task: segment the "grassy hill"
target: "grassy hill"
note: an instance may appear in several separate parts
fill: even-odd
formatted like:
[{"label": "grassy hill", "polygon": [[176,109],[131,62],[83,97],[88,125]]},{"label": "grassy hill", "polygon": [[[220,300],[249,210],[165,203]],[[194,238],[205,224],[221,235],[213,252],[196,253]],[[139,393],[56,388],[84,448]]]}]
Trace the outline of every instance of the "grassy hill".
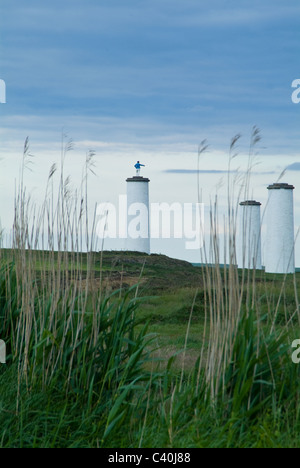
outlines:
[{"label": "grassy hill", "polygon": [[300,337],[300,312],[299,307],[300,275],[268,275],[263,271],[239,270],[235,267],[197,266],[161,255],[145,255],[135,252],[97,252],[89,253],[13,250],[1,249],[0,254],[0,338],[7,343],[7,364],[0,367],[0,383],[2,391],[0,401],[0,447],[258,447],[299,446],[299,414],[300,376],[299,367],[291,361],[291,341]]}]

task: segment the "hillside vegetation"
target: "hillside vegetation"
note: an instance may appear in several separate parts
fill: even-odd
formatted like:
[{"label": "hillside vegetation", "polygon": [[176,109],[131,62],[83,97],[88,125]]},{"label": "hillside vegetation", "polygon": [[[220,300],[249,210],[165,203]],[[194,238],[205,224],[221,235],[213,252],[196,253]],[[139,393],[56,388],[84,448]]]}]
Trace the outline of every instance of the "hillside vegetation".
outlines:
[{"label": "hillside vegetation", "polygon": [[59,252],[1,249],[0,301],[1,319],[0,337],[7,343],[7,363],[0,368],[1,393],[0,442],[2,447],[248,447],[299,446],[299,366],[291,361],[291,343],[299,332],[299,276],[267,275],[263,272],[241,271],[232,266],[225,268],[209,266],[195,267],[188,263],[159,255],[144,255],[132,252],[97,252],[86,254]]}]

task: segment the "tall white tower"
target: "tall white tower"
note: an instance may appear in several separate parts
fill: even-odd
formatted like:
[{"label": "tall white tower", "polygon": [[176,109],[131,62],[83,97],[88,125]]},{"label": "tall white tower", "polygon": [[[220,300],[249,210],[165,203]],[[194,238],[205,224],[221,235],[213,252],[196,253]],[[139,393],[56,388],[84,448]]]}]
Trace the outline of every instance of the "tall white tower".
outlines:
[{"label": "tall white tower", "polygon": [[240,221],[239,238],[239,247],[238,264],[239,268],[257,269],[258,270],[262,269],[261,252],[261,218],[260,211],[261,203],[254,200],[248,200],[240,203],[240,210],[239,217]]},{"label": "tall white tower", "polygon": [[138,162],[135,166],[137,175],[126,179],[127,185],[127,231],[126,250],[140,252],[150,254],[150,240],[149,205],[149,185],[150,179],[140,176],[140,168],[142,165]]},{"label": "tall white tower", "polygon": [[286,183],[275,183],[267,187],[269,191],[267,210],[267,230],[265,271],[271,273],[295,273],[294,232],[294,221],[293,194],[294,186]]}]

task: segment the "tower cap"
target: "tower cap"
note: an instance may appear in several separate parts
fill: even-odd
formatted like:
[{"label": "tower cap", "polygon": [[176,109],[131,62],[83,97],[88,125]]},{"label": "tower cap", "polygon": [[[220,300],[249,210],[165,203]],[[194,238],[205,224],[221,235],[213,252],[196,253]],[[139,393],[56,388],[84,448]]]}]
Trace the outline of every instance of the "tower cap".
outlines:
[{"label": "tower cap", "polygon": [[261,203],[254,200],[249,200],[241,202],[240,201],[240,205],[243,206],[260,206],[261,204]]},{"label": "tower cap", "polygon": [[142,177],[143,176],[134,176],[130,178],[128,178],[127,177],[126,182],[149,182],[150,180],[150,179]]},{"label": "tower cap", "polygon": [[268,190],[271,189],[289,189],[293,190],[295,187],[292,185],[287,184],[289,183],[275,183],[273,184],[268,186],[267,188]]}]

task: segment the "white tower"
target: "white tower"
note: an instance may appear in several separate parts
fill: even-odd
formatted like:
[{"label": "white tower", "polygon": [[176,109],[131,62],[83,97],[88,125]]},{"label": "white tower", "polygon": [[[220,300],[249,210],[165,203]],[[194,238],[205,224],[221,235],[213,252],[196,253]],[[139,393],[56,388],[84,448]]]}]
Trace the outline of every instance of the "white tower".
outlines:
[{"label": "white tower", "polygon": [[267,187],[269,191],[267,210],[267,228],[266,251],[265,271],[271,273],[295,273],[294,231],[294,221],[293,194],[294,186],[286,183],[275,183]]},{"label": "white tower", "polygon": [[135,251],[150,254],[150,238],[149,215],[149,179],[140,176],[140,166],[139,161],[135,166],[137,175],[126,179],[127,185],[127,231],[126,250],[131,251]]},{"label": "white tower", "polygon": [[239,241],[239,249],[238,264],[239,268],[244,268],[260,270],[262,268],[261,253],[261,220],[260,209],[261,203],[254,200],[248,200],[240,203],[240,212],[239,216],[240,220]]}]

